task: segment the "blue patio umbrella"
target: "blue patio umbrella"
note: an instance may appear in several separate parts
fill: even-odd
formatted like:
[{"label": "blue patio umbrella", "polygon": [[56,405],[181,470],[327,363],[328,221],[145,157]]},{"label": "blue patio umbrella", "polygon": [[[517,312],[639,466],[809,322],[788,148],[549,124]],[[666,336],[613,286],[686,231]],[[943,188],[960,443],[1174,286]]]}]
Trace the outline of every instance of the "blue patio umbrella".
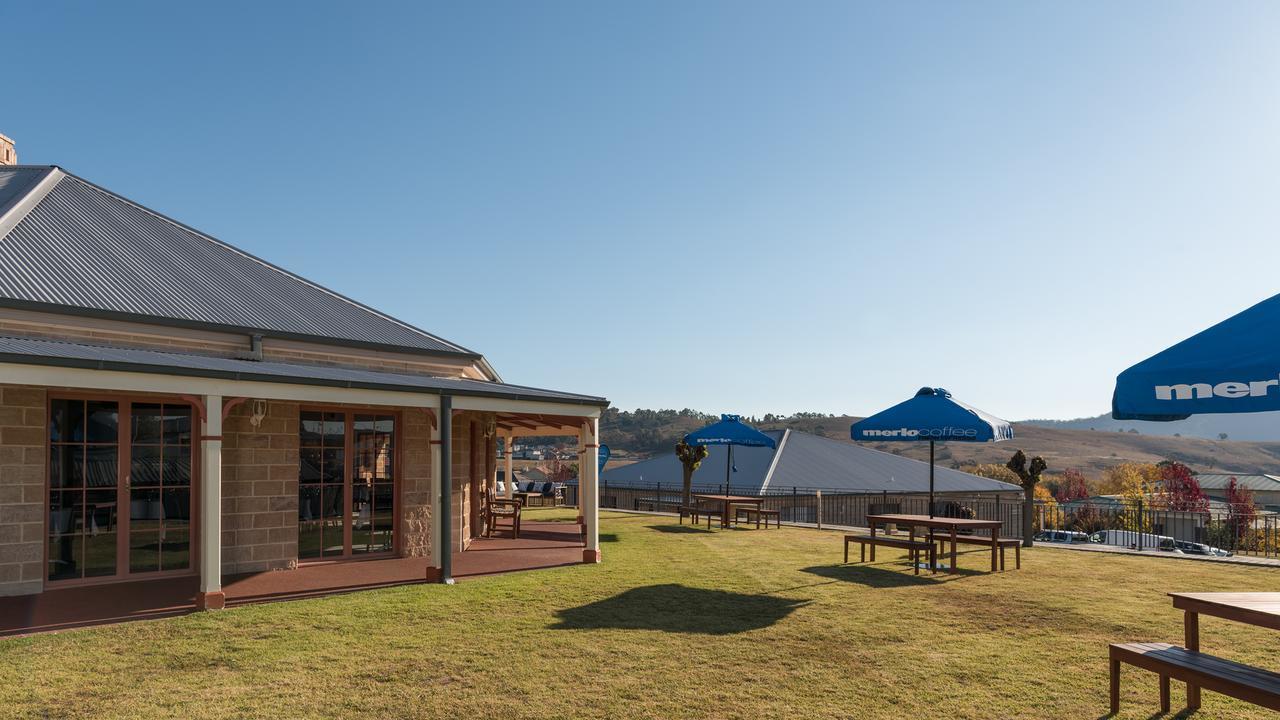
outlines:
[{"label": "blue patio umbrella", "polygon": [[1184,419],[1193,414],[1280,411],[1280,294],[1261,302],[1119,373],[1113,395],[1113,418],[1118,419],[1168,421]]},{"label": "blue patio umbrella", "polygon": [[687,434],[684,438],[684,442],[690,445],[728,445],[728,456],[726,464],[726,474],[725,493],[729,495],[730,481],[730,474],[733,468],[732,449],[734,445],[776,448],[776,443],[772,438],[742,422],[739,415],[722,414],[720,421]]},{"label": "blue patio umbrella", "polygon": [[933,516],[934,498],[934,459],[936,442],[996,442],[1010,439],[1014,436],[1010,423],[953,399],[946,389],[925,387],[920,389],[914,397],[851,425],[851,438],[856,441],[928,442],[930,447],[929,504],[929,516]]}]

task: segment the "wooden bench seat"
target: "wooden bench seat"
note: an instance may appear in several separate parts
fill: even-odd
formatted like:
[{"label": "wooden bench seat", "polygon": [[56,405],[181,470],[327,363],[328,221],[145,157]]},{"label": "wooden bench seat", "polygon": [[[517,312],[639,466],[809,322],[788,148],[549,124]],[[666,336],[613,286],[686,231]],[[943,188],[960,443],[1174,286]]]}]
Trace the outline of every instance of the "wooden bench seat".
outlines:
[{"label": "wooden bench seat", "polygon": [[1119,711],[1119,685],[1120,663],[1126,663],[1159,675],[1161,710],[1169,712],[1169,682],[1171,678],[1273,710],[1280,710],[1280,674],[1164,643],[1126,643],[1110,645],[1110,702],[1112,715]]},{"label": "wooden bench seat", "polygon": [[[1005,569],[1005,549],[1012,546],[1015,550],[1015,569],[1020,569],[1020,549],[1022,545],[1021,540],[1014,538],[998,538],[997,542],[999,549],[999,563],[1001,572]],[[979,545],[989,547],[992,539],[988,536],[956,535],[957,544]],[[932,537],[934,541],[945,545],[950,542],[950,535],[945,533],[935,533]]]},{"label": "wooden bench seat", "polygon": [[935,545],[927,540],[913,540],[905,538],[851,534],[844,536],[844,562],[849,563],[849,544],[854,541],[860,544],[860,562],[866,562],[866,547],[871,546],[871,562],[875,561],[875,546],[892,547],[906,549],[915,574],[919,574],[920,553],[927,553],[928,565],[932,570],[936,567],[935,558]]},{"label": "wooden bench seat", "polygon": [[689,516],[693,525],[697,525],[702,517],[706,516],[708,529],[710,529],[712,518],[723,518],[723,510],[719,508],[715,508],[695,506],[679,506],[679,522],[683,525],[684,517]]},{"label": "wooden bench seat", "polygon": [[757,530],[761,527],[761,521],[763,520],[765,529],[769,528],[769,522],[772,517],[775,528],[780,528],[780,511],[775,509],[769,509],[750,507],[736,506],[734,519],[735,523],[742,523],[744,515],[746,522],[750,522],[754,518]]}]

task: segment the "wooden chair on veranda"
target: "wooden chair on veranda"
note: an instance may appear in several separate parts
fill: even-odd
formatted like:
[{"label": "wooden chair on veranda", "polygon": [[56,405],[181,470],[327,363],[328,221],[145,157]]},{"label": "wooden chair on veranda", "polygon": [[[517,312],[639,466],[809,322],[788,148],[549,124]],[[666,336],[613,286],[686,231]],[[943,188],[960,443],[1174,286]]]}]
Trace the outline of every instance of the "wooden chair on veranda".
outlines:
[{"label": "wooden chair on veranda", "polygon": [[496,496],[492,487],[486,489],[486,506],[485,510],[486,522],[485,535],[491,538],[499,520],[505,520],[509,522],[514,538],[519,539],[521,519],[521,501],[513,499],[500,498]]}]

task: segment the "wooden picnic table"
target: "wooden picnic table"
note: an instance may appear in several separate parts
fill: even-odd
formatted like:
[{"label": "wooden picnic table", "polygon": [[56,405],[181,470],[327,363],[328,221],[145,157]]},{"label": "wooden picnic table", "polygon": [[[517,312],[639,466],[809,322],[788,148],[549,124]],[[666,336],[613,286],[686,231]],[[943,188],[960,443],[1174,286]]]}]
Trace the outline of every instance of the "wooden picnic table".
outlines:
[{"label": "wooden picnic table", "polygon": [[[1184,610],[1184,621],[1185,649],[1199,653],[1199,614],[1209,615],[1274,630],[1280,630],[1280,592],[1206,592],[1202,593],[1169,593],[1175,608]],[[1195,708],[1200,706],[1200,687],[1187,684],[1187,707]]]},{"label": "wooden picnic table", "polygon": [[729,495],[711,494],[694,494],[693,497],[704,500],[719,502],[723,503],[722,528],[728,528],[730,525],[730,506],[734,504],[742,505],[749,504],[754,505],[758,511],[764,501],[763,497]]},{"label": "wooden picnic table", "polygon": [[998,563],[999,531],[1002,526],[1002,521],[959,518],[931,517],[924,515],[896,514],[868,514],[867,518],[872,539],[876,534],[876,524],[881,523],[891,523],[909,527],[910,538],[914,540],[916,527],[924,527],[930,530],[947,530],[951,541],[949,574],[956,571],[957,546],[957,531],[961,529],[974,530],[991,530],[991,572],[997,571]]}]

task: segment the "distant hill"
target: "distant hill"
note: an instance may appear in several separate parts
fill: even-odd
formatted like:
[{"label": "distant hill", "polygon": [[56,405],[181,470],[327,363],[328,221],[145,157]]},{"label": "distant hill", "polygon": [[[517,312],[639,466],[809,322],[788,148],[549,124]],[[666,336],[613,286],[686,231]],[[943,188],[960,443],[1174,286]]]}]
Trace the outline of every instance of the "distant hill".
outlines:
[{"label": "distant hill", "polygon": [[1115,421],[1109,413],[1093,417],[1068,420],[1028,420],[1023,423],[1051,428],[1106,431],[1128,430],[1135,429],[1143,435],[1175,436],[1217,439],[1223,434],[1232,440],[1259,441],[1263,442],[1280,441],[1280,412],[1195,415],[1185,420],[1170,422]]},{"label": "distant hill", "polygon": [[[1037,421],[1015,423],[1015,440],[1001,443],[953,443],[938,445],[937,462],[952,467],[974,463],[1003,463],[1019,447],[1030,455],[1042,455],[1049,463],[1051,473],[1071,467],[1092,475],[1124,461],[1155,462],[1167,459],[1178,460],[1199,471],[1223,471],[1256,473],[1280,471],[1280,418],[1276,418],[1275,442],[1247,442],[1194,437],[1151,434],[1141,428],[1155,423],[1138,423],[1139,433],[1127,433],[1136,423],[1118,423],[1126,432],[1107,431],[1098,425],[1080,428],[1063,426],[1087,421]],[[620,460],[646,457],[670,451],[680,436],[719,418],[693,410],[639,410],[627,413],[611,407],[601,419],[601,436]],[[745,418],[761,430],[790,428],[849,442],[849,426],[860,418],[809,413],[783,417]],[[871,447],[927,461],[928,445],[905,443],[871,443]]]}]

